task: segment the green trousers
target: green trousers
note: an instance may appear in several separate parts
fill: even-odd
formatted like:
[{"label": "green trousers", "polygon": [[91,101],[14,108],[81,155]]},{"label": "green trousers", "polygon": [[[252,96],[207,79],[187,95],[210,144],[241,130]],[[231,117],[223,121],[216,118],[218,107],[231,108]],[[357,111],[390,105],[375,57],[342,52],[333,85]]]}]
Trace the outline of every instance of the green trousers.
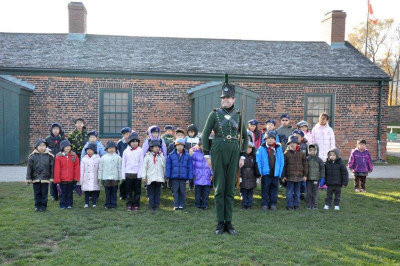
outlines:
[{"label": "green trousers", "polygon": [[214,177],[215,199],[217,218],[217,222],[232,221],[232,216],[234,201],[234,192],[237,173],[240,154],[238,141],[224,141],[221,139],[213,139],[212,146],[210,152]]}]

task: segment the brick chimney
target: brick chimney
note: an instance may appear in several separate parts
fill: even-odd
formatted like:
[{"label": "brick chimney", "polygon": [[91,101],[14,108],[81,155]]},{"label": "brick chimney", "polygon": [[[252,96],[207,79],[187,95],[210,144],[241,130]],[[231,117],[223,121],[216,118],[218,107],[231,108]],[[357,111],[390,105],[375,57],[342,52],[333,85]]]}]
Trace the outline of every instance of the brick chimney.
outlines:
[{"label": "brick chimney", "polygon": [[341,48],[345,47],[345,27],[346,13],[341,10],[333,10],[333,11],[326,13],[324,18],[322,21],[323,30],[322,34],[323,36],[323,40],[327,42],[332,48]]},{"label": "brick chimney", "polygon": [[87,11],[85,7],[82,2],[71,2],[68,4],[69,24],[69,39],[78,39],[83,40],[85,37],[86,32],[87,28]]}]

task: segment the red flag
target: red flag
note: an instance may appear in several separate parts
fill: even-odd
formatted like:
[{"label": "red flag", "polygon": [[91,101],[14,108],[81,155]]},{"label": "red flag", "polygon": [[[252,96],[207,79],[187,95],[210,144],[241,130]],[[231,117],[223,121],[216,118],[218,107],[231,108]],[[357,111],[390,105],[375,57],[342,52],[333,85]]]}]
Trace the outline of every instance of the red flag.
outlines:
[{"label": "red flag", "polygon": [[368,2],[368,6],[369,18],[375,26],[377,24],[377,20],[374,15],[371,3],[370,2],[369,0]]}]

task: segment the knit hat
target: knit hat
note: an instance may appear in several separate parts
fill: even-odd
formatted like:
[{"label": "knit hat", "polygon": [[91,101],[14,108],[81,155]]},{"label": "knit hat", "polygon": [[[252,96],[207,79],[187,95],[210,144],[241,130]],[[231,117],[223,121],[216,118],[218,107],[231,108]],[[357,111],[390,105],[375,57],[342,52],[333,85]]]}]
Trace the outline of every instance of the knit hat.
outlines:
[{"label": "knit hat", "polygon": [[248,123],[248,124],[253,125],[257,125],[260,123],[255,119],[251,119],[253,120],[249,120]]},{"label": "knit hat", "polygon": [[299,144],[298,139],[296,136],[292,135],[290,135],[288,139],[287,145],[288,144],[289,145],[291,143],[295,143]]},{"label": "knit hat", "polygon": [[85,152],[89,149],[93,151],[94,151],[95,154],[97,154],[97,144],[93,143],[89,143],[87,147],[85,148]]},{"label": "knit hat", "polygon": [[152,140],[149,142],[149,146],[150,148],[156,146],[161,147],[161,141],[157,140]]},{"label": "knit hat", "polygon": [[290,115],[285,113],[280,116],[281,121],[283,118],[288,118],[286,119],[290,120]]},{"label": "knit hat", "polygon": [[71,144],[69,140],[66,139],[60,142],[60,147],[61,151],[64,151],[65,147],[70,146],[71,146]]},{"label": "knit hat", "polygon": [[164,131],[170,130],[174,130],[174,127],[171,125],[166,125],[164,129]]},{"label": "knit hat", "polygon": [[140,143],[139,135],[135,132],[132,132],[129,137],[128,140],[128,145],[133,141],[138,141],[136,142]]},{"label": "knit hat", "polygon": [[152,126],[150,130],[150,134],[151,133],[155,132],[160,133],[161,130],[160,129],[158,126]]},{"label": "knit hat", "polygon": [[193,131],[195,133],[194,137],[195,136],[198,134],[198,130],[196,126],[193,124],[192,124],[188,126],[187,131],[187,135],[189,131]]},{"label": "knit hat", "polygon": [[117,148],[116,144],[114,144],[116,143],[112,141],[108,141],[106,145],[105,151],[106,150],[110,148]]},{"label": "knit hat", "polygon": [[303,126],[307,126],[308,128],[308,122],[307,122],[303,120],[297,123],[297,127],[299,128]]},{"label": "knit hat", "polygon": [[273,119],[269,119],[264,123],[266,124],[271,123],[275,126],[276,125],[276,121]]},{"label": "knit hat", "polygon": [[97,139],[98,135],[98,132],[94,131],[90,131],[88,134],[88,136],[91,136],[92,135],[96,137]]},{"label": "knit hat", "polygon": [[121,129],[121,134],[123,134],[131,132],[131,128],[127,127],[125,127]]},{"label": "knit hat", "polygon": [[47,148],[47,144],[45,140],[44,139],[40,139],[40,138],[36,140],[34,146],[35,150],[41,143],[45,143]]},{"label": "knit hat", "polygon": [[292,133],[293,134],[297,134],[303,137],[304,137],[304,132],[300,130],[296,129],[297,130],[293,130]]},{"label": "knit hat", "polygon": [[174,143],[174,146],[179,145],[185,145],[185,140],[182,138],[177,138]]}]

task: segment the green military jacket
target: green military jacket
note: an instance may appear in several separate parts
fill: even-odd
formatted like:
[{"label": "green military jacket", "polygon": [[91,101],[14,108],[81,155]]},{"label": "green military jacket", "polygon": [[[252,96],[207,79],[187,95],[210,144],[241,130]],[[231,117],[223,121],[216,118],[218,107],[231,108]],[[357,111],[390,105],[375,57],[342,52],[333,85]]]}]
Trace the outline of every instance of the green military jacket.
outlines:
[{"label": "green military jacket", "polygon": [[209,140],[210,133],[213,130],[215,134],[213,141],[239,142],[241,137],[243,138],[240,154],[245,155],[247,150],[248,140],[246,125],[243,123],[241,130],[241,134],[239,134],[239,128],[241,125],[241,117],[240,113],[237,109],[233,108],[231,110],[222,108],[217,108],[212,111],[209,115],[203,130],[202,135],[202,143],[204,154],[209,154],[211,147]]}]

